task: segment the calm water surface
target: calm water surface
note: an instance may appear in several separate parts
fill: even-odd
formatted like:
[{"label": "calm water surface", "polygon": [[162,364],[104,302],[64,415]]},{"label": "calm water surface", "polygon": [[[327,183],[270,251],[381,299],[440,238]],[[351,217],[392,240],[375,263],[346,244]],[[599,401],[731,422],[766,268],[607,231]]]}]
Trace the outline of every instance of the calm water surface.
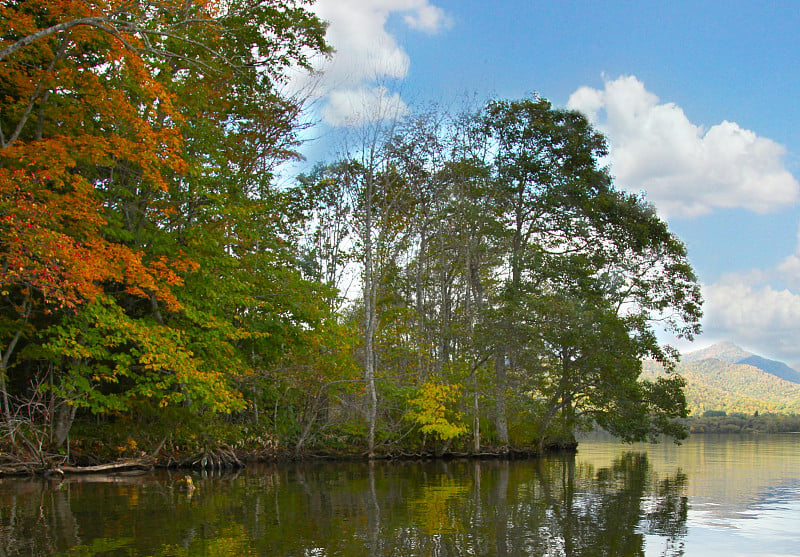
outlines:
[{"label": "calm water surface", "polygon": [[190,496],[175,487],[181,474],[163,472],[134,477],[68,478],[59,483],[33,479],[0,479],[0,557],[15,555],[276,555],[299,556],[363,555],[454,555],[763,556],[800,556],[800,435],[696,436],[683,445],[627,445],[597,439],[583,441],[576,456],[509,462],[491,461],[327,463],[251,467],[237,475],[193,475],[197,490]]}]

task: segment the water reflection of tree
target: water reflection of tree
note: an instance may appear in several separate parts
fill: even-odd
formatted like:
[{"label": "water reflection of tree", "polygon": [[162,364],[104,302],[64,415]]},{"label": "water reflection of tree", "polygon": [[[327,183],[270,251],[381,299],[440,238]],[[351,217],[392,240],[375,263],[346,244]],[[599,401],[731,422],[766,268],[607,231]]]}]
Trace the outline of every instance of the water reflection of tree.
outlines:
[{"label": "water reflection of tree", "polygon": [[680,472],[657,478],[644,453],[625,453],[607,467],[595,468],[569,457],[520,462],[498,461],[464,461],[421,463],[337,463],[266,468],[237,477],[198,478],[198,491],[191,499],[169,488],[171,478],[142,480],[138,483],[85,486],[67,483],[58,488],[33,481],[34,492],[0,500],[0,536],[18,544],[27,539],[39,540],[34,545],[0,547],[0,556],[24,554],[58,554],[70,548],[75,555],[122,549],[131,555],[224,555],[233,550],[240,555],[479,555],[644,556],[645,543],[661,543],[664,557],[682,556],[687,517],[686,476]]},{"label": "water reflection of tree", "polygon": [[69,486],[29,479],[15,481],[15,490],[6,497],[0,488],[0,547],[0,557],[23,555],[42,555],[55,554],[58,548],[74,545],[77,539],[77,524],[68,504]]},{"label": "water reflection of tree", "polygon": [[384,509],[380,548],[370,547],[371,554],[392,555],[541,555],[582,556],[643,556],[646,542],[662,543],[664,557],[683,556],[682,541],[687,532],[686,476],[680,472],[660,479],[653,472],[645,453],[626,453],[607,467],[596,469],[587,465],[578,465],[573,457],[526,462],[489,462],[455,463],[438,466],[439,475],[427,472],[414,496],[405,500],[411,516],[398,511],[396,493],[390,485],[380,498]]},{"label": "water reflection of tree", "polygon": [[150,476],[134,478],[115,476],[79,477],[50,482],[37,479],[17,480],[7,492],[0,491],[0,557],[39,555],[162,555],[178,556],[202,554],[211,556],[236,555],[257,555],[250,547],[250,523],[242,520],[227,520],[226,513],[240,492],[232,489],[224,493],[212,489],[194,495],[174,489],[174,478],[170,475],[162,475],[157,478]]},{"label": "water reflection of tree", "polygon": [[[675,556],[683,554],[678,540],[686,535],[687,501],[683,492],[685,488],[685,475],[679,474],[659,481],[652,475],[646,453],[626,453],[613,462],[612,466],[594,471],[589,467],[576,470],[574,458],[564,459],[559,467],[550,465],[550,471],[544,461],[537,469],[537,479],[543,493],[542,501],[547,509],[545,521],[537,526],[539,531],[547,534],[533,539],[533,554],[542,554],[572,556],[633,556],[644,555],[645,535],[650,534],[665,537],[667,549],[666,555]],[[560,477],[553,478],[553,470],[560,472]]]},{"label": "water reflection of tree", "polygon": [[[625,453],[608,467],[598,469],[577,465],[574,457],[542,460],[535,463],[477,462],[472,465],[472,474],[467,468],[455,470],[449,484],[440,478],[439,485],[449,485],[450,493],[455,494],[457,485],[451,480],[459,477],[463,486],[471,485],[471,489],[449,499],[447,508],[439,513],[429,513],[422,518],[430,522],[419,524],[413,535],[394,536],[384,531],[382,554],[425,555],[482,555],[644,556],[646,535],[653,542],[662,541],[664,557],[677,557],[683,554],[682,540],[687,532],[686,476],[679,472],[666,478],[657,478],[651,469],[645,453]],[[430,490],[423,490],[419,498],[408,503],[417,507],[420,501],[436,502]],[[454,515],[464,528],[452,529]],[[422,532],[435,534],[426,537]]]},{"label": "water reflection of tree", "polygon": [[666,543],[663,555],[669,557],[683,555],[683,539],[687,536],[688,499],[684,494],[687,483],[687,476],[679,470],[674,476],[670,476],[660,480],[655,491],[655,496],[644,499],[646,532],[663,537]]}]

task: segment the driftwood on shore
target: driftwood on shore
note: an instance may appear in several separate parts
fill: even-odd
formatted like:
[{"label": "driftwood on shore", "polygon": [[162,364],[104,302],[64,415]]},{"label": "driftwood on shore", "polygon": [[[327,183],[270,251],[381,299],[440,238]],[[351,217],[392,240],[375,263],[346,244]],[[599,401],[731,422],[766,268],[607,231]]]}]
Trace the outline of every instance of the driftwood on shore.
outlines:
[{"label": "driftwood on shore", "polygon": [[202,470],[227,470],[244,468],[245,464],[231,447],[224,445],[218,446],[212,449],[207,448],[200,452],[180,459],[169,458],[165,459],[158,459],[158,455],[166,441],[166,437],[151,454],[137,458],[102,464],[81,466],[54,463],[58,461],[53,458],[44,458],[34,461],[12,461],[0,464],[0,476],[27,476],[40,475],[48,478],[55,479],[68,475],[74,475],[133,474],[139,472],[152,470],[157,467],[166,468],[190,468]]},{"label": "driftwood on shore", "polygon": [[[132,473],[152,470],[156,464],[158,455],[166,442],[166,436],[150,455],[145,455],[139,458],[128,459],[115,462],[95,465],[79,466],[68,465],[63,463],[66,458],[61,456],[39,454],[38,460],[32,461],[10,460],[0,466],[0,476],[24,476],[41,475],[47,478],[56,479],[68,474],[74,475]],[[61,459],[62,464],[55,464]]]},{"label": "driftwood on shore", "polygon": [[149,458],[122,461],[114,463],[89,466],[61,466],[60,469],[64,474],[103,474],[119,472],[142,471],[148,471],[154,469],[154,461]]},{"label": "driftwood on shore", "polygon": [[[225,471],[241,469],[245,467],[246,456],[242,456],[229,446],[221,445],[211,449],[207,448],[197,453],[177,458],[173,456],[158,458],[158,454],[164,445],[165,438],[153,453],[142,457],[104,464],[80,466],[54,464],[52,459],[26,462],[12,461],[0,462],[0,476],[29,476],[40,475],[54,480],[69,475],[113,475],[117,476],[142,474],[157,468],[180,468],[207,471]],[[414,453],[399,451],[390,452],[374,457],[381,460],[417,460],[440,459],[445,460],[466,458],[475,459],[505,459],[528,458],[540,456],[544,453],[565,452],[575,452],[578,443],[570,442],[545,444],[543,453],[536,449],[527,449],[503,447],[488,447],[479,453],[460,452],[452,451],[441,453],[435,451]],[[367,459],[367,455],[325,452],[321,453],[309,452],[300,456],[293,454],[272,454],[268,460],[338,460]],[[264,457],[259,458],[251,456],[252,460],[260,460]]]},{"label": "driftwood on shore", "polygon": [[227,446],[221,446],[214,449],[208,449],[177,462],[178,467],[205,470],[212,470],[235,469],[244,468],[244,464],[239,458],[234,450]]},{"label": "driftwood on shore", "polygon": [[21,476],[40,475],[50,478],[59,478],[65,475],[109,474],[115,473],[149,471],[154,468],[154,460],[150,458],[142,458],[90,466],[55,466],[47,467],[37,462],[22,462],[0,465],[0,476]]}]

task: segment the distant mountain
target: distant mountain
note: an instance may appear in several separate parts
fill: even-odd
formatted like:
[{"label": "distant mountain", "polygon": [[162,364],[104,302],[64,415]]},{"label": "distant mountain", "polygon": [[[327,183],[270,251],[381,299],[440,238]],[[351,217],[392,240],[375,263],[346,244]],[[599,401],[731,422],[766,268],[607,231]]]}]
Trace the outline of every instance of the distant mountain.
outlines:
[{"label": "distant mountain", "polygon": [[780,378],[793,383],[800,384],[800,373],[782,362],[767,359],[756,355],[752,355],[736,363],[751,365]]},{"label": "distant mountain", "polygon": [[721,342],[704,349],[682,355],[681,361],[685,363],[701,361],[707,359],[714,359],[730,363],[751,365],[767,373],[789,382],[800,384],[800,373],[783,362],[772,360],[750,353],[731,343]]},{"label": "distant mountain", "polygon": [[[708,410],[722,410],[728,413],[737,412],[752,413],[800,414],[800,385],[779,378],[751,365],[724,361],[720,359],[710,358],[697,361],[681,362],[675,370],[686,380],[686,397],[691,414],[699,415]],[[657,362],[647,361],[644,365],[643,378],[653,378],[663,373],[663,369]]]},{"label": "distant mountain", "polygon": [[732,363],[736,363],[754,354],[745,351],[734,344],[727,342],[720,342],[703,349],[681,355],[681,362],[691,362],[709,359],[715,359]]},{"label": "distant mountain", "polygon": [[[760,413],[769,412],[780,414],[800,414],[800,373],[783,363],[761,357],[745,351],[730,343],[719,343],[708,348],[684,355],[676,371],[685,378],[687,399],[691,413],[697,416],[708,410],[722,410],[728,412]],[[663,373],[663,368],[654,361],[644,363],[643,378],[651,378]]]}]

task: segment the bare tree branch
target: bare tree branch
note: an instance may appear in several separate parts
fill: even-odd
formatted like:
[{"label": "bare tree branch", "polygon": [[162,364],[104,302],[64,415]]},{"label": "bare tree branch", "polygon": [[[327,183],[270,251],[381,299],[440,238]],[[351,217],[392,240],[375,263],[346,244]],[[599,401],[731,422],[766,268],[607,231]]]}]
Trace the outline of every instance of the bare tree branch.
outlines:
[{"label": "bare tree branch", "polygon": [[80,18],[57,24],[27,36],[0,50],[0,61],[17,51],[47,36],[79,26],[86,25],[98,27],[108,32],[109,28],[100,25],[106,23],[112,24],[115,22],[111,18],[104,16],[91,16],[89,17]]}]

